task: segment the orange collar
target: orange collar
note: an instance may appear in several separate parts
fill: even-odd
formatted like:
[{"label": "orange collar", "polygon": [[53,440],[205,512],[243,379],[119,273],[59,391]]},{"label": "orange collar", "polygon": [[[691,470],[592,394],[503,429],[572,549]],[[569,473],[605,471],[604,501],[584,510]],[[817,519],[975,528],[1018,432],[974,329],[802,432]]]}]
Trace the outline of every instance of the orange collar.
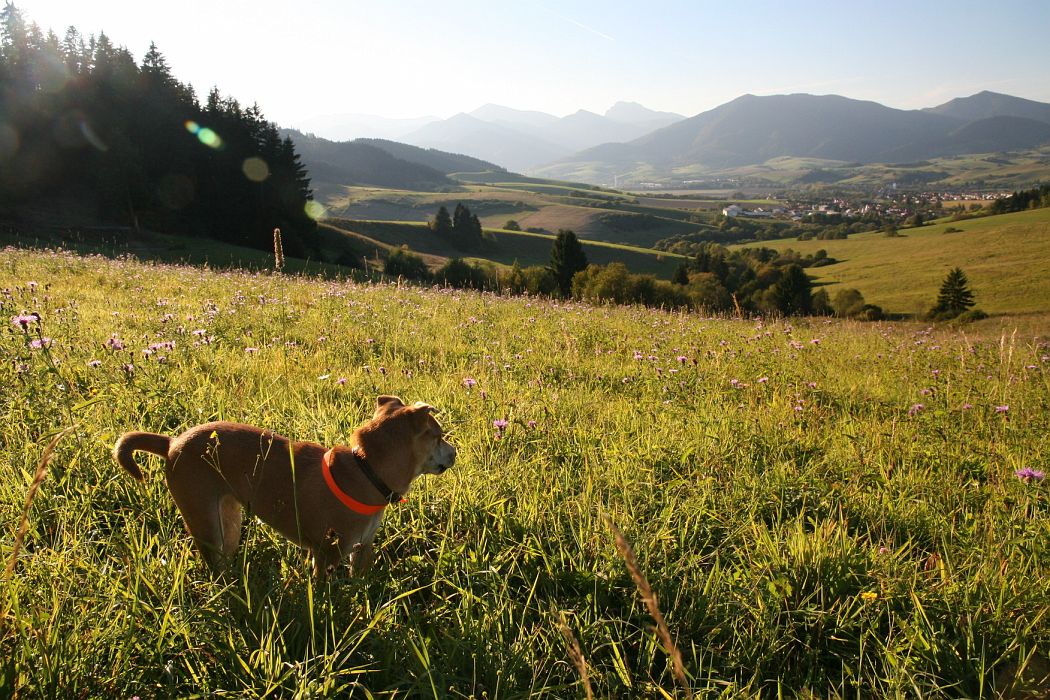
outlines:
[{"label": "orange collar", "polygon": [[372,505],[363,503],[353,498],[339,487],[336,483],[331,472],[331,464],[334,448],[329,450],[322,456],[322,471],[327,485],[335,497],[347,507],[353,511],[361,515],[370,516],[380,512],[385,508],[387,504],[377,505]]}]

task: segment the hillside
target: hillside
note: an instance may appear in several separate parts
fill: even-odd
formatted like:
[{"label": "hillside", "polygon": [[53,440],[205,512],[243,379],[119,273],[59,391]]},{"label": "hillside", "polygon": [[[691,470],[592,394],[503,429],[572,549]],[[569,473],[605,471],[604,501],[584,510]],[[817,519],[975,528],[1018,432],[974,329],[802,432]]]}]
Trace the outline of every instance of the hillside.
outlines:
[{"label": "hillside", "polygon": [[432,190],[441,187],[452,187],[455,183],[442,172],[425,164],[399,158],[382,148],[364,141],[336,142],[293,130],[283,130],[284,135],[294,142],[315,185],[326,183],[344,185],[371,185],[384,187]]},{"label": "hillside", "polygon": [[500,166],[490,162],[457,153],[450,153],[431,148],[422,148],[399,142],[381,139],[358,139],[354,142],[373,146],[385,151],[396,158],[428,167],[445,174],[460,173],[493,173],[506,175],[507,171]]},{"label": "hillside", "polygon": [[[904,323],[737,321],[658,311],[301,276],[223,271],[72,254],[0,249],[0,280],[16,309],[36,312],[0,335],[3,435],[0,445],[0,508],[5,524],[1,690],[5,697],[240,697],[527,697],[546,700],[585,697],[581,672],[567,660],[566,637],[577,641],[595,698],[686,697],[682,682],[697,697],[865,697],[1041,697],[1050,678],[1048,509],[1047,442],[1050,421],[1046,337],[1007,325],[963,332]],[[246,517],[226,579],[209,574],[185,529],[156,458],[139,455],[146,481],[137,483],[110,456],[112,444],[130,429],[173,435],[212,418],[245,422],[326,446],[345,445],[374,411],[379,393],[430,403],[459,454],[452,470],[416,479],[406,501],[385,510],[371,572],[352,577],[344,564],[325,579],[313,578],[308,555],[254,517]],[[686,681],[675,681],[629,567],[645,578],[681,657]],[[295,463],[304,476],[318,467],[305,458]]]},{"label": "hillside", "polygon": [[925,111],[962,120],[973,121],[999,116],[1011,116],[1050,123],[1050,104],[1043,103],[989,91],[983,91],[968,97],[957,98],[936,107],[929,108]]},{"label": "hillside", "polygon": [[881,233],[854,234],[845,240],[786,240],[765,242],[759,245],[780,250],[790,248],[804,254],[811,254],[822,248],[839,263],[807,270],[833,296],[841,288],[859,288],[867,301],[894,313],[923,314],[932,305],[945,274],[953,267],[961,267],[969,278],[978,306],[986,312],[999,314],[1050,312],[1050,209],[1044,209],[952,222],[944,221],[918,228],[901,229],[899,238],[887,238]]},{"label": "hillside", "polygon": [[[931,110],[908,111],[833,95],[820,96],[799,94],[764,96],[745,95],[730,102],[627,143],[604,144],[534,170],[537,175],[610,183],[615,176],[635,181],[647,178],[659,181],[728,171],[786,157],[812,158],[856,164],[909,162],[957,155],[1031,149],[1050,142],[1047,123],[1038,118],[1050,105],[1020,105],[1008,100],[995,100],[982,105],[970,103]],[[998,108],[1011,110],[1005,114],[985,114]],[[955,114],[980,114],[971,120]]]},{"label": "hillside", "polygon": [[[370,244],[379,243],[384,250],[406,246],[412,251],[427,256],[432,267],[440,264],[452,257],[510,265],[516,261],[523,266],[534,265],[547,266],[550,262],[551,250],[555,236],[548,234],[494,230],[485,230],[489,240],[480,248],[466,251],[458,250],[436,237],[425,224],[412,222],[362,221],[335,218],[328,221],[329,225],[349,234],[358,241],[358,247],[368,248]],[[589,263],[605,265],[611,262],[622,262],[634,273],[651,274],[663,279],[669,279],[683,258],[678,255],[640,248],[589,240],[581,240]]]},{"label": "hillside", "polygon": [[582,239],[650,248],[659,240],[680,234],[692,233],[704,227],[715,215],[718,202],[707,202],[707,209],[698,209],[695,203],[650,199],[642,203],[635,197],[616,192],[596,190],[588,186],[554,181],[522,178],[509,182],[464,183],[459,191],[448,193],[430,193],[355,187],[337,188],[324,201],[332,216],[357,220],[380,220],[410,222],[424,222],[432,218],[441,205],[452,211],[458,203],[463,203],[478,215],[485,228],[500,229],[510,220],[516,221],[522,230],[535,229],[552,235],[562,228],[572,230]]}]

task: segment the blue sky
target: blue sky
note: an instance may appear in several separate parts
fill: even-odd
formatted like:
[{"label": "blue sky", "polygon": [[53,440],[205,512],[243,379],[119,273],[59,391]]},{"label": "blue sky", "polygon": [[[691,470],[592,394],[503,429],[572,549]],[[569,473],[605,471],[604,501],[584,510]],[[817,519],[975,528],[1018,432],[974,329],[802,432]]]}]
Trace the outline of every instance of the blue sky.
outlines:
[{"label": "blue sky", "polygon": [[214,85],[245,103],[258,102],[268,117],[287,127],[319,114],[362,113],[402,118],[430,114],[444,117],[491,103],[564,115],[582,108],[602,112],[619,99],[692,116],[744,94],[833,93],[907,109],[930,106],[986,89],[1050,103],[1050,0],[868,2],[655,0],[646,3],[579,0],[500,2],[493,0],[367,0],[276,2],[269,0],[184,0],[178,3],[105,0],[22,0],[15,3],[29,19],[60,34],[72,23],[85,34],[104,32],[140,58],[154,40],[177,75],[203,94]]}]

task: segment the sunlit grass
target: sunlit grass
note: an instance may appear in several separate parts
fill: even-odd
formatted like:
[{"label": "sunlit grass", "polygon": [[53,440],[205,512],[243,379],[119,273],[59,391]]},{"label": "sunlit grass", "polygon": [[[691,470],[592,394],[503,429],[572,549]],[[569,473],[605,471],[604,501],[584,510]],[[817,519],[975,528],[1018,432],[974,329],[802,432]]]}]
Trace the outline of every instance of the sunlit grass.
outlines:
[{"label": "sunlit grass", "polygon": [[[470,293],[232,272],[10,249],[0,252],[2,413],[0,490],[1,556],[10,559],[26,495],[48,443],[67,426],[29,511],[29,529],[0,598],[0,695],[91,697],[219,695],[235,697],[584,697],[572,631],[596,697],[661,697],[684,692],[604,518],[624,532],[653,591],[695,696],[984,697],[1044,689],[1050,643],[1050,481],[1019,479],[1017,469],[1050,469],[1050,352],[1045,339],[1019,333],[980,338],[916,325],[742,321]],[[125,475],[108,454],[117,435],[132,428],[173,433],[215,417],[259,424],[296,438],[338,444],[367,416],[379,392],[433,403],[460,452],[454,470],[422,480],[405,505],[390,509],[378,538],[378,563],[365,578],[314,582],[302,552],[253,520],[246,527],[238,582],[216,583],[190,545],[154,458],[144,462],[144,486]],[[7,319],[33,311],[41,320],[12,325]]]}]

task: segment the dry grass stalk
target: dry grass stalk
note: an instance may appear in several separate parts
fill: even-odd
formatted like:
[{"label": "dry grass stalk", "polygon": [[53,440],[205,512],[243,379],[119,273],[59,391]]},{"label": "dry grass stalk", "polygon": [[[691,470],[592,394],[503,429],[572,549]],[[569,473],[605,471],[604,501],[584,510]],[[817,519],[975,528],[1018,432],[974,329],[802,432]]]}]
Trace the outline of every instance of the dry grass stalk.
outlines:
[{"label": "dry grass stalk", "polygon": [[54,450],[60,439],[73,429],[72,425],[57,434],[46,447],[39,461],[25,501],[23,512],[17,532],[15,536],[10,559],[5,570],[5,580],[9,578],[13,573],[17,560],[28,526],[28,516],[30,508],[36,496],[38,489],[46,474],[47,466]]},{"label": "dry grass stalk", "polygon": [[566,642],[570,659],[577,669],[580,675],[584,688],[587,700],[592,700],[594,696],[590,683],[588,669],[586,661],[579,643],[567,622],[564,612],[559,611],[559,628]]},{"label": "dry grass stalk", "polygon": [[693,696],[691,687],[686,676],[681,654],[674,642],[658,605],[657,597],[639,566],[633,549],[623,534],[608,515],[603,516],[615,539],[615,546],[624,560],[643,601],[656,624],[656,631],[665,651],[671,657],[673,674],[689,699]]}]

